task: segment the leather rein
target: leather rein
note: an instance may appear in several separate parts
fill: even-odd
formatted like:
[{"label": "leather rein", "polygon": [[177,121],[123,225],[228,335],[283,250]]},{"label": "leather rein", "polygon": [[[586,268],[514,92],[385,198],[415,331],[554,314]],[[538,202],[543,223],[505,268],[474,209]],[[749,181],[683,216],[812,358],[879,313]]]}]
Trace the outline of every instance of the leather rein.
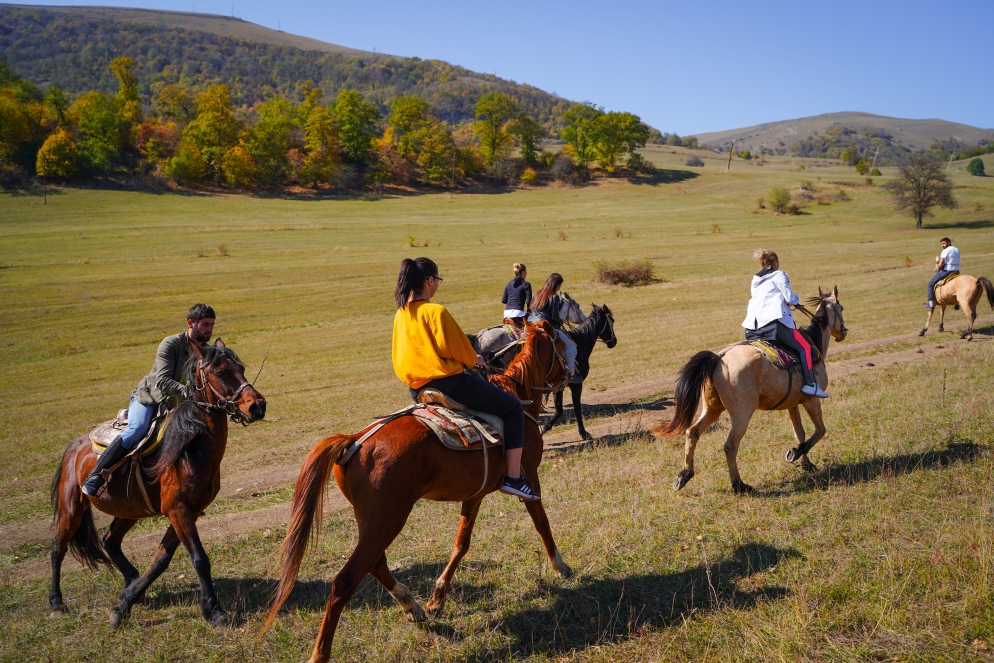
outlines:
[{"label": "leather rein", "polygon": [[[194,404],[205,409],[220,411],[229,416],[232,422],[247,426],[247,421],[237,406],[236,402],[244,389],[254,385],[244,379],[234,393],[227,398],[219,392],[207,379],[203,360],[200,360],[197,366],[194,385],[197,392],[203,394],[204,401],[193,399]],[[208,387],[216,398],[214,402],[208,401]],[[200,384],[196,384],[199,380]]]}]

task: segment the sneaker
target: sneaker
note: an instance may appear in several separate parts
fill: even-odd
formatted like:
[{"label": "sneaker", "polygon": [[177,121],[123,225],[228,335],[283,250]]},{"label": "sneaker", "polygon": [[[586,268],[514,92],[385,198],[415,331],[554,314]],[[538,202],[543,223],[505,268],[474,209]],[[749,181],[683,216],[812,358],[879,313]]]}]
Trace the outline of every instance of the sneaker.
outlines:
[{"label": "sneaker", "polygon": [[828,394],[821,389],[817,384],[806,384],[801,388],[802,393],[815,396],[819,398],[827,398]]},{"label": "sneaker", "polygon": [[934,308],[934,303],[930,302],[924,302],[923,307],[929,310],[933,310]]},{"label": "sneaker", "polygon": [[515,496],[525,501],[535,501],[541,499],[539,495],[532,490],[523,477],[515,479],[505,476],[499,490],[504,493]]}]

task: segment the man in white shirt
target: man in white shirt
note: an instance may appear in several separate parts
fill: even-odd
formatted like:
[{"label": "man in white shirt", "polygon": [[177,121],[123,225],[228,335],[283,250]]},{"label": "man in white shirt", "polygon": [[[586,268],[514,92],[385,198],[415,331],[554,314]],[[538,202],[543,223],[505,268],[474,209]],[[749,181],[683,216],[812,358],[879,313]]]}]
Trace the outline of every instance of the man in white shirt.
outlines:
[{"label": "man in white shirt", "polygon": [[952,246],[951,241],[947,236],[940,240],[942,251],[935,267],[935,273],[928,283],[927,290],[927,301],[924,305],[928,310],[933,310],[935,305],[935,296],[934,291],[935,285],[943,279],[953,274],[958,274],[960,269],[960,252],[956,247]]}]

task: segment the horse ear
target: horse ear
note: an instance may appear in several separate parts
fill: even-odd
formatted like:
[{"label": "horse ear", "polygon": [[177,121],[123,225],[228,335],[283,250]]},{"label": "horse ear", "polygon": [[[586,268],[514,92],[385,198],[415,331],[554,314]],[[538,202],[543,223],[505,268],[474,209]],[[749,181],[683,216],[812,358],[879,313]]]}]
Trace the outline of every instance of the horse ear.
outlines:
[{"label": "horse ear", "polygon": [[223,349],[227,347],[226,345],[221,338],[218,338],[215,343],[215,347],[217,347]]},{"label": "horse ear", "polygon": [[822,290],[819,285],[818,290],[819,299],[825,298]]},{"label": "horse ear", "polygon": [[838,300],[838,290],[837,286],[838,285],[834,286],[833,295],[833,296],[837,302]]}]

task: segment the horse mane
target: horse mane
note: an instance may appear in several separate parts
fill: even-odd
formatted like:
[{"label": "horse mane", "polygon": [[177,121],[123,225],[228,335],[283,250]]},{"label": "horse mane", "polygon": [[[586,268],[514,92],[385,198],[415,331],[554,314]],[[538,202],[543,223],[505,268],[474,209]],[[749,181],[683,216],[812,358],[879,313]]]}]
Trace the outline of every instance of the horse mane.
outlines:
[{"label": "horse mane", "polygon": [[[208,450],[205,444],[196,442],[207,427],[207,422],[193,400],[186,400],[171,410],[157,459],[151,470],[152,474],[157,477],[177,463],[182,455],[186,454],[192,465],[206,463]],[[232,349],[213,346],[206,346],[202,351],[203,367],[208,370],[223,358],[228,358],[244,368],[236,353]],[[197,368],[201,360],[201,355],[193,354],[188,357],[184,368],[186,384],[196,384],[197,376]]]},{"label": "horse mane", "polygon": [[800,330],[813,339],[820,337],[824,330],[828,325],[828,316],[827,311],[824,305],[828,300],[830,295],[824,294],[821,296],[815,296],[811,297],[807,300],[807,304],[816,307],[816,311],[811,320],[811,324]]},{"label": "horse mane", "polygon": [[526,390],[525,399],[529,398],[528,392],[530,386],[540,386],[544,384],[545,375],[540,366],[538,361],[533,361],[538,335],[545,335],[540,322],[527,325],[527,335],[522,348],[505,371],[501,374],[490,376],[488,380],[510,393],[517,394],[517,383]]},{"label": "horse mane", "polygon": [[571,329],[564,329],[564,331],[578,346],[589,344],[591,347],[596,342],[598,322],[604,314],[602,308],[594,305],[593,310],[584,322],[580,323]]}]

